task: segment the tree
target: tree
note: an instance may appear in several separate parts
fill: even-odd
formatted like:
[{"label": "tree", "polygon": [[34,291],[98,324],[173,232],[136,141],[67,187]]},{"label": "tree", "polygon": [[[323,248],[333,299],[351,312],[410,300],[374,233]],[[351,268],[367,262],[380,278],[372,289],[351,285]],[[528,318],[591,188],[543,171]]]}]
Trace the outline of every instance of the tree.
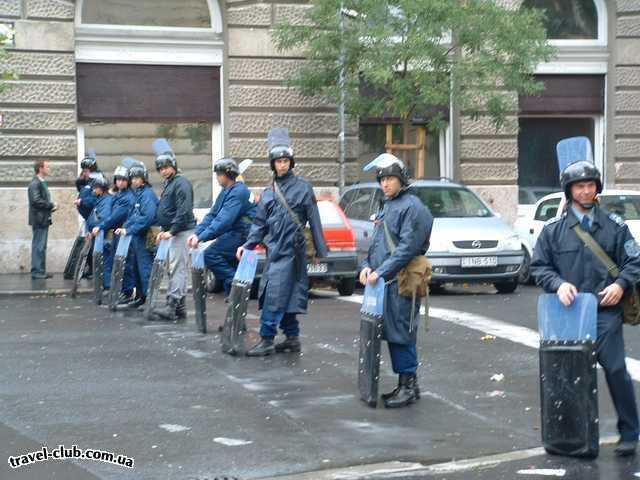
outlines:
[{"label": "tree", "polygon": [[[307,60],[288,84],[306,95],[318,95],[338,104],[341,97],[340,77],[343,68],[347,111],[352,115],[364,117],[378,117],[384,114],[401,118],[406,132],[413,116],[420,115],[436,106],[448,106],[451,100],[466,115],[474,117],[487,114],[498,128],[513,109],[513,94],[534,94],[543,87],[531,76],[537,64],[550,59],[553,49],[548,45],[540,11],[523,8],[510,10],[492,0],[314,0],[307,13],[307,22],[278,24],[275,33],[276,46],[281,50],[300,49]],[[439,129],[444,124],[441,112],[428,119],[429,129]],[[377,94],[361,95],[363,85]]]},{"label": "tree", "polygon": [[7,55],[6,50],[7,46],[11,46],[13,43],[13,39],[14,33],[12,29],[5,25],[0,25],[0,68],[3,68],[0,72],[0,92],[4,91],[7,87],[5,80],[14,80],[18,78],[16,74],[6,67],[6,59]]}]

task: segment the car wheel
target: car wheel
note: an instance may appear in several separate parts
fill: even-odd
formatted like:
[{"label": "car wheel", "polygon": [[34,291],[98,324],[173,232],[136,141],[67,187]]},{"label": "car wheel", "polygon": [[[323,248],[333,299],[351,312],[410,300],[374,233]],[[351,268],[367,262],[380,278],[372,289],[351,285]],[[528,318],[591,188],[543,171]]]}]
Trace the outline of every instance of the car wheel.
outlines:
[{"label": "car wheel", "polygon": [[432,294],[440,294],[444,293],[445,289],[444,285],[441,283],[432,283],[430,284],[429,285],[429,293]]},{"label": "car wheel", "polygon": [[518,279],[500,282],[496,282],[493,284],[494,286],[500,294],[506,294],[513,293],[517,289],[518,285]]},{"label": "car wheel", "polygon": [[523,261],[520,270],[518,281],[522,284],[530,284],[532,279],[530,274],[531,258],[528,253],[527,249],[523,249]]},{"label": "car wheel", "polygon": [[347,277],[340,279],[337,285],[337,290],[341,296],[350,296],[354,293],[356,285],[356,281],[355,277]]}]

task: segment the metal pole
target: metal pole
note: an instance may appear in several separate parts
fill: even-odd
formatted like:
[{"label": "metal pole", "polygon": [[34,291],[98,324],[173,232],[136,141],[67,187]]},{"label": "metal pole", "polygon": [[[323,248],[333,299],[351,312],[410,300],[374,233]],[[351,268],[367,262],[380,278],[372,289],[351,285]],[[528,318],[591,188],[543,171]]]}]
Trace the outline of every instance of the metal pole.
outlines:
[{"label": "metal pole", "polygon": [[339,133],[338,137],[339,143],[339,191],[341,195],[344,190],[346,178],[346,158],[345,119],[345,70],[344,35],[344,8],[343,1],[341,0],[339,14],[339,23],[341,44],[339,80],[340,100],[338,112],[339,120]]}]

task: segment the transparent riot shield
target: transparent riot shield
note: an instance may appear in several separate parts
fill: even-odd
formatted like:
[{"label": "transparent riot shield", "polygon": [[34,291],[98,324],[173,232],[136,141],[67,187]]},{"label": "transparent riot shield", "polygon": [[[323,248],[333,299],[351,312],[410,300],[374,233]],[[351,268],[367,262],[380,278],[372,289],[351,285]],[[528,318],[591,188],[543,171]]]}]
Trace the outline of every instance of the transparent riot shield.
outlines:
[{"label": "transparent riot shield", "polygon": [[191,251],[192,277],[192,287],[195,309],[196,326],[199,332],[203,333],[207,332],[206,292],[206,271],[204,261],[204,250],[199,248]]},{"label": "transparent riot shield", "polygon": [[104,231],[100,230],[94,241],[93,260],[94,300],[97,305],[101,305],[102,301],[104,280],[104,246],[105,240]]},{"label": "transparent riot shield", "polygon": [[245,250],[237,269],[232,284],[231,291],[229,297],[229,304],[226,315],[221,339],[223,352],[232,355],[243,355],[246,350],[245,345],[246,321],[247,309],[250,297],[251,288],[254,280],[257,266],[257,255],[255,251],[249,250]]},{"label": "transparent riot shield", "polygon": [[74,278],[75,267],[77,263],[85,241],[85,237],[83,234],[84,229],[85,228],[81,227],[76,238],[75,239],[66,262],[64,271],[63,275],[64,279],[69,280]]},{"label": "transparent riot shield", "polygon": [[165,239],[160,241],[157,250],[152,267],[149,283],[147,297],[147,301],[145,311],[145,317],[147,320],[151,320],[154,305],[159,295],[161,282],[168,269],[169,257],[169,250],[171,239]]},{"label": "transparent riot shield", "polygon": [[541,428],[543,446],[547,452],[562,455],[582,457],[597,457],[599,450],[598,405],[596,359],[595,343],[597,338],[597,298],[592,294],[578,294],[571,307],[564,307],[555,294],[544,294],[539,297],[538,306],[538,318],[541,341],[539,354],[540,364]]},{"label": "transparent riot shield", "polygon": [[[86,237],[79,255],[78,260],[75,266],[72,286],[71,291],[71,297],[74,298],[76,297],[79,284],[81,278],[83,274],[93,242],[93,239],[86,240]],[[83,227],[83,237],[87,233]]]},{"label": "transparent riot shield", "polygon": [[131,235],[119,236],[118,243],[114,257],[112,270],[111,274],[109,302],[109,309],[115,311],[117,308],[118,301],[122,287],[127,257],[131,241]]},{"label": "transparent riot shield", "polygon": [[384,281],[381,277],[375,285],[366,284],[361,312],[359,348],[358,375],[358,386],[360,397],[367,405],[373,408],[377,408],[381,343],[383,320],[385,285]]}]

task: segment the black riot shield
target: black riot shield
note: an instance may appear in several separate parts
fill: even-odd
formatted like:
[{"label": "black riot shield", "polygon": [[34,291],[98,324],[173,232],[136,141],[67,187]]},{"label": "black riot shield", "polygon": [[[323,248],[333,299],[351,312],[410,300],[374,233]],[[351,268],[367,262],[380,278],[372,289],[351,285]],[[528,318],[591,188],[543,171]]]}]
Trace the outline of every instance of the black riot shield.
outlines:
[{"label": "black riot shield", "polygon": [[109,301],[109,310],[116,311],[119,297],[122,287],[127,257],[131,240],[131,235],[127,235],[119,238],[118,243],[114,257],[113,265],[111,275]]},{"label": "black riot shield", "polygon": [[223,352],[232,355],[243,355],[246,350],[245,345],[246,321],[247,309],[250,298],[251,289],[255,276],[257,264],[257,256],[255,251],[246,250],[242,257],[233,280],[231,291],[229,297],[229,304],[226,315],[221,338]]},{"label": "black riot shield", "polygon": [[64,279],[69,280],[74,278],[75,267],[77,263],[85,241],[85,237],[83,236],[81,231],[75,239],[72,247],[68,256],[63,275]]},{"label": "black riot shield", "polygon": [[358,386],[360,397],[367,405],[373,408],[377,407],[381,343],[383,324],[384,290],[384,282],[381,278],[375,286],[366,284],[361,312],[359,348],[358,375]]},{"label": "black riot shield", "polygon": [[539,354],[540,368],[541,423],[542,442],[546,451],[553,454],[581,457],[597,457],[599,450],[599,436],[598,403],[595,341],[597,337],[597,300],[593,294],[579,294],[570,308],[561,305],[556,295],[541,295],[538,305],[538,311],[541,335],[541,342]]},{"label": "black riot shield", "polygon": [[78,260],[75,266],[74,273],[73,281],[71,291],[71,297],[74,298],[76,297],[79,284],[81,278],[85,269],[93,242],[93,240],[86,240],[86,238],[79,255]]},{"label": "black riot shield", "polygon": [[192,289],[195,307],[196,327],[202,333],[207,333],[206,291],[206,271],[204,261],[204,251],[200,249],[195,249],[191,251],[192,263]]},{"label": "black riot shield", "polygon": [[100,230],[94,241],[93,261],[94,299],[96,305],[101,305],[102,301],[104,280],[104,231]]},{"label": "black riot shield", "polygon": [[168,269],[169,255],[169,248],[171,239],[165,239],[160,241],[157,250],[152,267],[149,283],[147,297],[147,301],[145,309],[145,317],[147,320],[151,320],[153,315],[152,311],[160,292],[160,287],[162,280]]}]

